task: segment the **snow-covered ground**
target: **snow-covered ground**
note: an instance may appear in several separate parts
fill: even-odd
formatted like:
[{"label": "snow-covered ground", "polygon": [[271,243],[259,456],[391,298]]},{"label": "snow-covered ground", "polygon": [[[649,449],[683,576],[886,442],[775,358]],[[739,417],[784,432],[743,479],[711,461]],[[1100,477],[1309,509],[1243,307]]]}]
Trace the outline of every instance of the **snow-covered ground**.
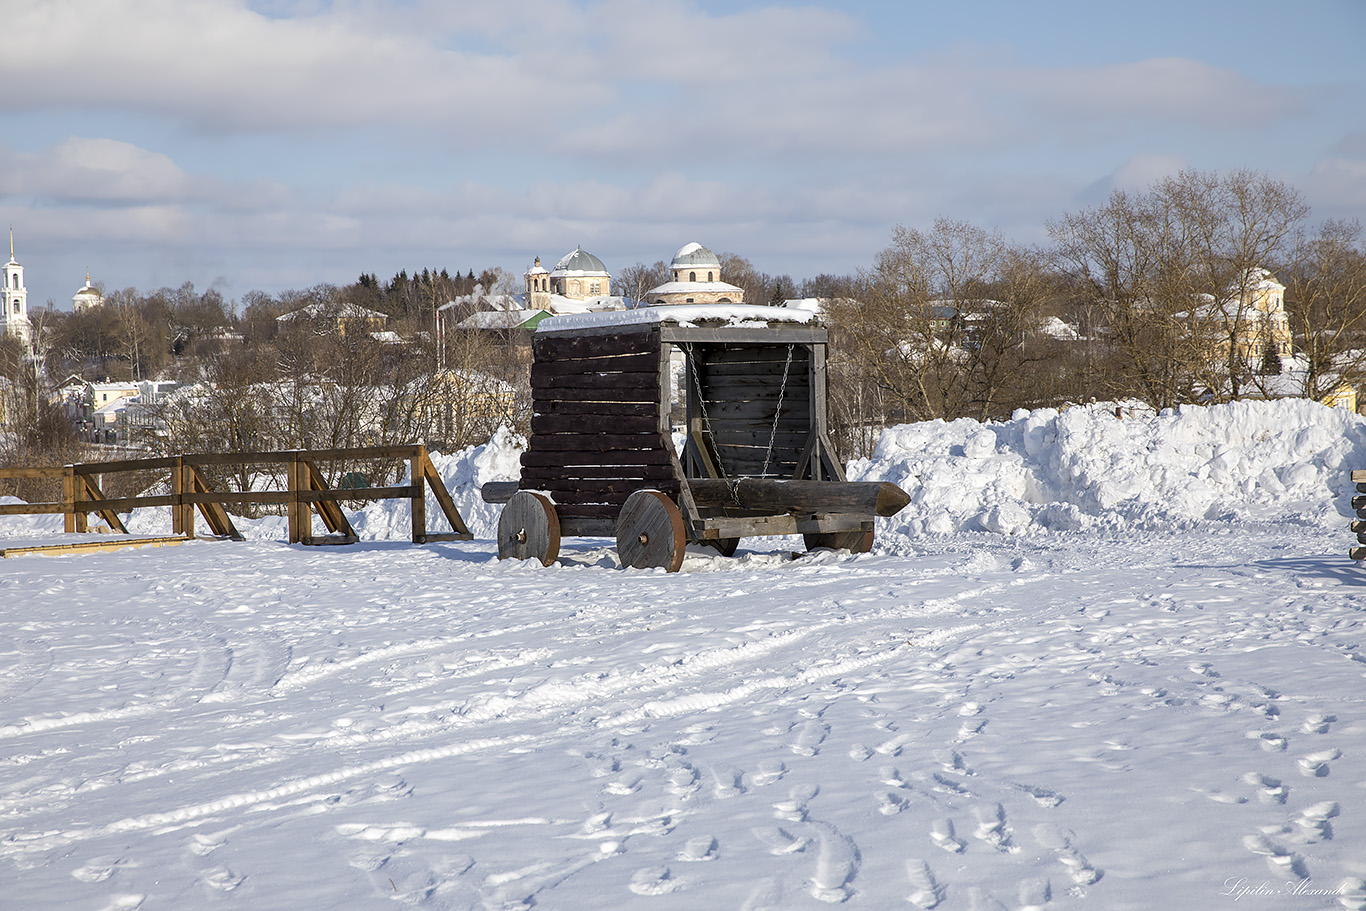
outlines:
[{"label": "snow-covered ground", "polygon": [[[437,460],[477,540],[413,547],[404,504],[376,504],[353,518],[366,542],[342,549],[287,546],[278,520],[251,524],[246,543],[212,542],[66,557],[23,556],[0,562],[0,907],[20,909],[245,908],[659,909],[926,908],[1366,908],[1366,570],[1347,559],[1351,467],[1366,467],[1366,421],[1301,402],[1195,408],[1161,415],[1102,406],[1019,415],[1007,423],[918,424],[888,431],[873,459],[851,465],[851,476],[896,480],[914,502],[881,526],[874,554],[791,554],[792,540],[747,540],[732,560],[693,552],[678,575],[619,569],[605,540],[567,539],[557,567],[498,561],[490,535],[497,512],[477,500],[477,486],[516,470],[514,438]],[[0,518],[0,546],[58,538],[59,518]],[[168,531],[169,519],[152,509],[132,521],[137,533]]]}]

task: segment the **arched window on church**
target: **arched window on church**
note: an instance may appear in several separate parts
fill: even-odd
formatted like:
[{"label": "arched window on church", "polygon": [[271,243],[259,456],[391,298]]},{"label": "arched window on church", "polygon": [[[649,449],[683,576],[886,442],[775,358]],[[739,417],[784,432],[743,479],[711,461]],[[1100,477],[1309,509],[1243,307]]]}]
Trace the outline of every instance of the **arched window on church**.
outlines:
[{"label": "arched window on church", "polygon": [[707,274],[707,281],[712,283],[713,279],[713,273],[709,271]]},{"label": "arched window on church", "polygon": [[689,282],[696,282],[696,272],[689,272]]}]

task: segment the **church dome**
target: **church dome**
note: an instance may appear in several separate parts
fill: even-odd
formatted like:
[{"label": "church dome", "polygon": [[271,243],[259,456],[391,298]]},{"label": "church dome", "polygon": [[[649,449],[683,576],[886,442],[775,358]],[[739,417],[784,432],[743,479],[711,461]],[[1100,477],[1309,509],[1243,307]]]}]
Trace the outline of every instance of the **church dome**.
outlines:
[{"label": "church dome", "polygon": [[720,259],[710,250],[701,244],[693,242],[681,247],[674,256],[670,268],[707,268],[720,269]]},{"label": "church dome", "polygon": [[599,258],[579,247],[561,259],[556,265],[553,274],[558,275],[578,274],[583,275],[601,275],[605,277],[608,273],[606,267]]}]

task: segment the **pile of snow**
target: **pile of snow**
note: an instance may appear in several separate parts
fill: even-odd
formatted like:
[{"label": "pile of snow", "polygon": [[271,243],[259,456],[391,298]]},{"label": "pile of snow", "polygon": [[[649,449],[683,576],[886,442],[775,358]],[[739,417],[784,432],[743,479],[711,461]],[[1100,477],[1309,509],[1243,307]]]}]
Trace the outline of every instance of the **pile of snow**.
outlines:
[{"label": "pile of snow", "polygon": [[910,506],[878,528],[880,540],[976,530],[1012,535],[1044,530],[1127,529],[1182,529],[1201,522],[1291,521],[1316,525],[1337,523],[1349,512],[1350,470],[1366,466],[1366,423],[1359,415],[1301,400],[1184,407],[1160,412],[1108,404],[1017,412],[1009,422],[981,423],[967,419],[900,425],[884,432],[872,457],[849,464],[850,480],[891,480],[912,496]]}]

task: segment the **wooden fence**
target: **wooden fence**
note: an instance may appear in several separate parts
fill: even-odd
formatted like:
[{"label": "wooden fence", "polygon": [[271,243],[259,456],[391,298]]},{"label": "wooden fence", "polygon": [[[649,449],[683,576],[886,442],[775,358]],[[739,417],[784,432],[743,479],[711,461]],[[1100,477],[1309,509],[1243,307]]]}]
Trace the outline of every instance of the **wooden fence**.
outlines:
[{"label": "wooden fence", "polygon": [[[76,464],[59,467],[0,468],[0,478],[30,478],[61,479],[64,495],[61,502],[0,505],[0,515],[31,514],[64,514],[66,532],[87,532],[89,513],[97,513],[113,532],[128,533],[118,513],[142,507],[171,507],[173,534],[194,538],[196,508],[215,535],[238,540],[242,538],[224,506],[228,504],[275,504],[287,507],[289,543],[318,544],[349,544],[359,540],[337,501],[354,500],[411,499],[413,543],[473,539],[423,445],[341,449],[203,454]],[[409,485],[332,489],[316,466],[318,462],[406,459],[410,467]],[[272,465],[285,468],[285,490],[229,492],[212,489],[202,468],[228,465],[239,466]],[[101,490],[101,477],[113,474],[143,471],[169,472],[170,494],[108,499]],[[425,495],[429,488],[453,530],[448,533],[428,532]],[[315,508],[330,534],[314,536],[312,518]]]}]

